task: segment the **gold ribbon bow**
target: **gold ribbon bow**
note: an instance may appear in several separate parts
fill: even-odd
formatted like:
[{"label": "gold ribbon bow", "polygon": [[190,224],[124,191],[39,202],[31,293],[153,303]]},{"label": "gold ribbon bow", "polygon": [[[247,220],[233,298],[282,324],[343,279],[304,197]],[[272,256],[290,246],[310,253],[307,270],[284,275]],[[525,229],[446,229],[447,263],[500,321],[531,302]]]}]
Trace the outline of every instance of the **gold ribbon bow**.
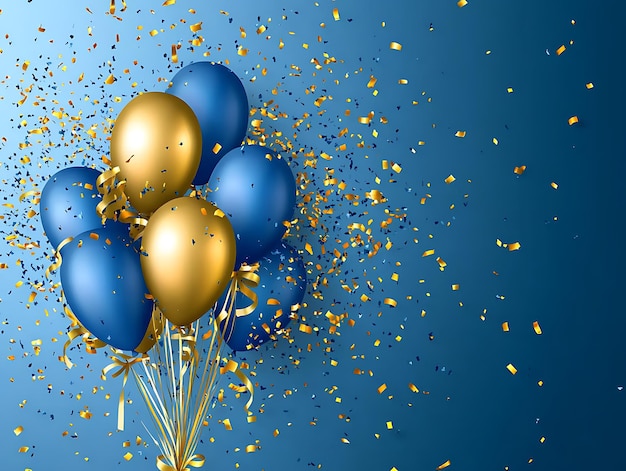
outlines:
[{"label": "gold ribbon bow", "polygon": [[115,378],[123,374],[123,380],[118,403],[118,418],[117,429],[123,431],[124,429],[124,408],[125,400],[124,389],[133,364],[142,362],[146,357],[142,355],[134,357],[126,354],[119,350],[113,349],[113,352],[118,356],[111,356],[112,363],[108,365],[102,370],[102,374],[106,377],[107,373],[116,368],[118,369],[112,373],[112,377]]},{"label": "gold ribbon bow", "polygon": [[195,454],[190,457],[183,463],[179,466],[174,467],[167,463],[165,455],[159,455],[156,460],[156,465],[159,471],[189,471],[189,466],[196,468],[204,467],[205,461],[205,456],[201,454]]}]

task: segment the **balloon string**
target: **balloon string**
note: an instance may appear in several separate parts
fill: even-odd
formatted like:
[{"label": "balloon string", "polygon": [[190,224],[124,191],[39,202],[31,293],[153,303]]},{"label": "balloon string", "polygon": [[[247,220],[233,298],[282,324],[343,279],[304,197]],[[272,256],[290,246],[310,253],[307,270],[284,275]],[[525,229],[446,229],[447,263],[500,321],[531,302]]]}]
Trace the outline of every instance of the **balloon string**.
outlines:
[{"label": "balloon string", "polygon": [[130,371],[134,364],[142,362],[144,357],[142,356],[134,357],[124,354],[122,351],[111,348],[112,352],[118,356],[111,356],[112,363],[103,368],[102,373],[106,380],[106,374],[114,368],[118,368],[112,375],[113,379],[123,374],[123,380],[118,403],[118,419],[117,426],[118,430],[123,431],[125,418],[124,411],[125,398],[124,391]]}]

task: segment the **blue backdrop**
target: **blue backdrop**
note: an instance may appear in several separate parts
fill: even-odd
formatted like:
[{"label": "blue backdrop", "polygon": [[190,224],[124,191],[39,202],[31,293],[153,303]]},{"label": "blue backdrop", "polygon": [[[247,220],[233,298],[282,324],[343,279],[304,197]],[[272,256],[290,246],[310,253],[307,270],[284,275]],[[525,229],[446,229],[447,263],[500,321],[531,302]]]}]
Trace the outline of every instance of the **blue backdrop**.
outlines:
[{"label": "blue backdrop", "polygon": [[[57,276],[43,278],[52,253],[39,222],[37,196],[52,173],[75,164],[104,169],[111,127],[122,107],[141,91],[163,91],[178,69],[193,61],[210,60],[226,63],[243,81],[252,111],[247,136],[282,153],[298,176],[297,217],[287,241],[303,253],[310,285],[290,338],[236,357],[249,363],[255,384],[254,423],[247,423],[241,398],[229,386],[237,377],[222,377],[225,400],[215,404],[199,451],[207,456],[206,469],[280,470],[433,470],[450,462],[450,470],[621,469],[625,466],[626,368],[622,293],[626,258],[622,245],[624,93],[622,60],[624,3],[613,2],[472,0],[460,8],[454,0],[391,2],[344,0],[294,1],[122,2],[19,0],[3,3],[0,12],[0,219],[3,243],[0,252],[0,377],[2,462],[6,469],[153,470],[157,450],[144,427],[149,418],[134,384],[127,385],[126,430],[116,431],[120,378],[101,380],[101,369],[109,363],[103,352],[91,356],[75,345],[70,351],[73,369],[59,361],[69,322],[63,315]],[[233,431],[220,422],[229,417]]]}]

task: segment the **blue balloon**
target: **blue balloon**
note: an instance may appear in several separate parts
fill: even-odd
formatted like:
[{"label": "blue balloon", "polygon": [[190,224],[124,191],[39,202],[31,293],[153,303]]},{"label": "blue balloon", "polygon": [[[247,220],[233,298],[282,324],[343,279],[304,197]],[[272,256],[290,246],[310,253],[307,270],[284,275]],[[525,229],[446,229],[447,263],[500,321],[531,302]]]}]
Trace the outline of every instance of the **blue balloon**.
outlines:
[{"label": "blue balloon", "polygon": [[[227,152],[241,144],[245,136],[248,123],[249,107],[246,92],[239,78],[228,68],[220,64],[208,62],[196,62],[181,69],[174,77],[171,85],[167,92],[176,96],[184,101],[191,107],[197,118],[202,132],[202,153],[200,166],[193,181],[193,185],[202,185],[207,182],[216,164]],[[219,151],[214,152],[217,143],[220,147]]]},{"label": "blue balloon", "polygon": [[[96,211],[96,206],[102,200],[97,188],[96,181],[101,172],[94,169],[85,167],[68,167],[58,172],[50,178],[43,188],[40,200],[40,213],[43,228],[50,243],[56,249],[63,240],[68,237],[73,237],[86,231],[102,228],[101,218]],[[128,225],[108,220],[105,225],[123,234],[128,232]]]},{"label": "blue balloon", "polygon": [[[291,306],[301,303],[305,294],[307,283],[305,267],[302,258],[294,248],[281,241],[261,260],[258,272],[260,279],[259,285],[253,289],[258,298],[258,307],[247,316],[237,317],[233,313],[227,325],[223,325],[221,329],[229,347],[236,351],[243,351],[258,347],[271,339],[276,338],[276,333],[286,327],[290,320]],[[235,299],[235,308],[244,308],[250,304],[250,299],[238,292]],[[222,307],[226,299],[224,294],[218,302],[218,306]]]},{"label": "blue balloon", "polygon": [[69,306],[83,326],[99,339],[116,348],[124,350],[134,350],[143,339],[151,318],[153,302],[145,297],[148,292],[141,270],[139,254],[133,247],[130,239],[111,229],[102,228],[80,234],[61,249],[63,260],[60,270],[61,283]]},{"label": "blue balloon", "polygon": [[266,147],[255,145],[250,146],[246,145],[232,150],[217,164],[209,181],[210,192],[207,198],[211,201],[227,215],[234,230],[236,241],[236,268],[243,262],[252,263],[259,261],[264,254],[281,239],[287,229],[283,222],[291,219],[294,211],[296,186],[292,172],[285,160],[277,157],[276,153]]}]

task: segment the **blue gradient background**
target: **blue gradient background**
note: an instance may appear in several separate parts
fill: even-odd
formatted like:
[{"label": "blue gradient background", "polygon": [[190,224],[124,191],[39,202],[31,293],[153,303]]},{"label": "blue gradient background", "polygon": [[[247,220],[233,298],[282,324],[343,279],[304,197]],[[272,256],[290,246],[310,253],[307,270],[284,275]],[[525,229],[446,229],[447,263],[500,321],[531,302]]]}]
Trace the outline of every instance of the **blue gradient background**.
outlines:
[{"label": "blue gradient background", "polygon": [[[109,15],[107,2],[20,0],[2,4],[0,50],[0,135],[2,242],[0,280],[0,378],[2,463],[4,469],[152,470],[157,452],[141,422],[149,420],[135,388],[129,385],[126,431],[116,431],[116,405],[121,381],[99,378],[107,358],[74,348],[70,355],[77,366],[69,371],[59,360],[67,326],[58,297],[43,276],[50,252],[37,216],[27,217],[33,199],[18,200],[23,191],[42,188],[49,176],[69,164],[102,166],[101,155],[108,153],[105,129],[136,92],[163,90],[175,71],[189,62],[206,59],[226,62],[241,77],[253,108],[271,100],[288,118],[262,121],[267,134],[278,130],[299,149],[332,155],[332,160],[317,159],[317,168],[305,167],[302,152],[290,161],[294,172],[307,171],[311,181],[307,191],[331,191],[316,229],[302,222],[289,243],[301,250],[310,242],[314,255],[305,254],[311,283],[331,268],[334,248],[347,257],[314,298],[310,288],[301,316],[318,330],[310,335],[294,330],[292,339],[244,356],[256,373],[255,424],[246,424],[243,402],[227,387],[232,378],[223,378],[226,402],[215,406],[199,452],[207,455],[206,469],[283,470],[432,470],[448,459],[455,470],[542,469],[622,469],[626,464],[624,447],[626,328],[622,298],[626,257],[622,245],[624,147],[623,2],[546,1],[472,1],[462,9],[453,1],[376,2],[370,1],[179,1],[173,6],[127,0],[128,9]],[[350,247],[349,223],[371,220],[372,238],[384,246],[370,259],[361,247]],[[329,310],[357,321],[331,336],[325,314]],[[202,21],[203,44],[192,48],[189,25]],[[324,184],[327,166],[348,186],[345,191]],[[388,201],[372,206],[364,194],[377,187]],[[384,229],[385,210],[407,214]],[[42,135],[30,133],[45,115],[51,119]],[[381,169],[383,159],[401,164],[402,173]],[[323,61],[325,53],[337,60],[316,70],[311,58]],[[495,243],[520,241],[521,250],[510,252]],[[178,65],[170,62],[170,46],[180,42]],[[46,288],[29,304],[30,285]],[[360,194],[358,207],[343,197],[344,193]],[[32,84],[28,99],[19,107],[20,92]],[[371,111],[376,115],[369,126],[357,121]],[[50,114],[61,107],[69,116],[59,120]],[[395,310],[382,302],[389,296],[399,301]],[[229,417],[234,431],[226,431],[220,420]],[[531,322],[539,321],[544,333],[536,336]],[[85,407],[94,415],[88,421],[78,415]],[[321,254],[320,237],[327,235],[326,255]],[[448,263],[444,272],[438,270],[437,255]],[[389,49],[391,40],[403,44],[401,52]],[[520,177],[512,169],[523,164],[528,168]],[[118,79],[111,86],[103,83],[110,73]],[[259,450],[246,454],[245,446],[257,443]],[[505,370],[509,362],[518,368],[516,376]],[[39,356],[30,342],[42,340]],[[406,386],[411,381],[421,390],[417,395]],[[246,57],[236,54],[239,44],[248,50]],[[443,180],[452,173],[457,180],[448,186]],[[562,43],[568,48],[561,56],[554,52]],[[373,88],[366,87],[372,74],[378,80]],[[339,8],[340,21],[333,20],[332,8]],[[454,137],[456,130],[467,130],[466,138]],[[255,31],[262,23],[268,30],[258,36]],[[291,126],[308,113],[298,130]],[[569,127],[573,114],[581,121]],[[430,248],[436,255],[421,257]]]}]

